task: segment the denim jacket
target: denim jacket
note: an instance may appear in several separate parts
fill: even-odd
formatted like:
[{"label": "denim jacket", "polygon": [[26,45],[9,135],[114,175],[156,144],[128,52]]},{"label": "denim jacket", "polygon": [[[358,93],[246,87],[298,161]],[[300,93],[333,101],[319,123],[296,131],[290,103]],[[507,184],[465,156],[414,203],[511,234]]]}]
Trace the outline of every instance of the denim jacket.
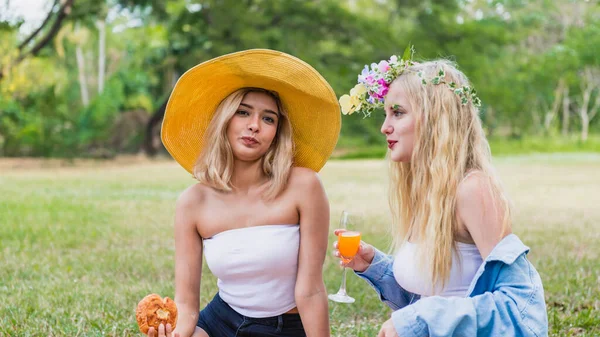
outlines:
[{"label": "denim jacket", "polygon": [[478,336],[548,336],[548,320],[541,277],[526,257],[529,250],[516,235],[510,234],[497,244],[476,273],[467,293],[469,297],[446,297],[434,296],[422,298],[401,288],[396,281],[393,274],[393,258],[377,250],[370,266],[363,273],[355,273],[368,282],[377,292],[381,300],[394,310],[391,319],[399,337]]}]

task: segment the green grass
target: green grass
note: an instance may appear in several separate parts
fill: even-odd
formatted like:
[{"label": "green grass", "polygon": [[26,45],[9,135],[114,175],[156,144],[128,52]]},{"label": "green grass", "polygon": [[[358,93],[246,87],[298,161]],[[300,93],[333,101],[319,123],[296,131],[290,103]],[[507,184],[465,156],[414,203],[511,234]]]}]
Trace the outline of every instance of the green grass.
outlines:
[{"label": "green grass", "polygon": [[[508,156],[519,155],[542,154],[565,153],[600,153],[600,136],[592,135],[586,142],[582,142],[578,137],[562,138],[564,137],[528,137],[517,139],[511,139],[503,137],[494,138],[490,139],[490,147],[494,156]],[[334,154],[334,158],[339,159],[377,159],[384,158],[387,152],[385,139],[381,138],[381,145],[373,146],[358,145],[338,146]]]},{"label": "green grass", "polygon": [[568,138],[558,137],[525,137],[520,139],[492,138],[490,141],[490,146],[494,155],[511,155],[522,154],[545,153],[574,153],[589,152],[600,153],[600,137],[593,135],[586,141],[582,142],[578,136]]},{"label": "green grass", "polygon": [[[180,192],[194,181],[173,162],[142,162],[120,166],[99,162],[90,165],[58,168],[53,167],[9,169],[0,165],[0,297],[0,336],[139,336],[133,312],[137,302],[150,291],[172,297],[174,293],[172,224],[175,200]],[[600,194],[600,155],[538,156],[499,157],[496,164],[515,205],[515,231],[532,250],[529,257],[538,269],[544,282],[549,313],[551,336],[600,336],[600,262]],[[340,212],[346,208],[361,217],[356,227],[364,233],[364,239],[383,249],[388,249],[389,239],[387,228],[389,217],[386,196],[386,164],[380,160],[345,161],[333,160],[328,163],[321,173],[331,204],[331,229],[335,228]],[[353,275],[349,275],[348,292],[358,300],[352,305],[330,303],[331,325],[334,336],[375,336],[391,311],[381,303],[367,284]],[[325,267],[325,281],[329,292],[337,291],[342,273],[334,258],[328,255]],[[201,306],[205,305],[216,292],[216,279],[206,271],[202,277]]]}]

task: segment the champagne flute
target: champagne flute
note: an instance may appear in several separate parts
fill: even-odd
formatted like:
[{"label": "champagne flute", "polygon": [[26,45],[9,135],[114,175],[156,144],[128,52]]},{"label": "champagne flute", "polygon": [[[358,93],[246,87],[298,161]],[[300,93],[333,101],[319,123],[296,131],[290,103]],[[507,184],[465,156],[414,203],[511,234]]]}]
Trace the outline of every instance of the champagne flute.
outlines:
[{"label": "champagne flute", "polygon": [[[346,264],[352,260],[358,251],[361,239],[361,235],[360,232],[354,231],[344,231],[338,235],[338,248],[343,265],[342,281],[339,289],[336,294],[331,294],[327,297],[333,301],[341,303],[351,303],[355,302],[355,299],[349,296],[346,291],[346,273],[347,271]],[[343,211],[340,221],[340,228],[347,229],[349,221],[350,215],[347,211]]]}]

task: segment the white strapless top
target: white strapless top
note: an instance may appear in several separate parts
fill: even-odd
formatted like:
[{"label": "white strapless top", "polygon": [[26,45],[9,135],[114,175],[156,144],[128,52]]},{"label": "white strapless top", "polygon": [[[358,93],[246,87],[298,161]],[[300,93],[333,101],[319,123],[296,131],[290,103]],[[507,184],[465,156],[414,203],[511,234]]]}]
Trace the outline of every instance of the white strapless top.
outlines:
[{"label": "white strapless top", "polygon": [[[457,252],[453,252],[452,266],[449,279],[447,281],[445,286],[440,293],[434,295],[434,288],[429,275],[430,266],[420,264],[417,249],[418,245],[414,243],[405,242],[398,251],[394,259],[393,268],[394,277],[401,287],[413,293],[423,296],[427,296],[438,295],[446,297],[455,296],[462,297],[466,297],[468,289],[476,273],[483,261],[479,251],[476,245],[457,242]],[[460,258],[456,255],[459,254]]]},{"label": "white strapless top", "polygon": [[218,279],[217,283],[220,297],[236,311],[244,316],[257,318],[270,317],[280,315],[296,307],[294,292],[296,281],[298,263],[299,241],[299,224],[293,225],[266,225],[227,230],[209,238],[203,239],[204,255],[208,266],[211,271]]}]

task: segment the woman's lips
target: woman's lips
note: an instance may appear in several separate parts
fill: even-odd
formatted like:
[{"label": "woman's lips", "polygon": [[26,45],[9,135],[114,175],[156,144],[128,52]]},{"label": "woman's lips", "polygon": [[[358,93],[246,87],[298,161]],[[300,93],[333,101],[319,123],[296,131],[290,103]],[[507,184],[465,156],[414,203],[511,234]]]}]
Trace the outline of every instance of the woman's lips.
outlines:
[{"label": "woman's lips", "polygon": [[258,142],[255,138],[246,136],[241,138],[242,142],[246,145],[253,145],[258,144]]},{"label": "woman's lips", "polygon": [[398,141],[393,141],[389,140],[387,141],[388,143],[388,148],[390,149],[394,148],[393,147],[397,142]]}]

